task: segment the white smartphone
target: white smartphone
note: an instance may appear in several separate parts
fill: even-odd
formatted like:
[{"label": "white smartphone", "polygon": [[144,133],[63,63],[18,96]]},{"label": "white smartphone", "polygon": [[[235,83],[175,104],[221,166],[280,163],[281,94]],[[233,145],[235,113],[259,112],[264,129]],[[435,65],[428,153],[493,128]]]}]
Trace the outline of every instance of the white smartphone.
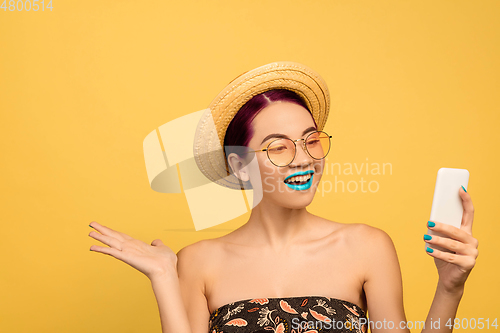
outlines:
[{"label": "white smartphone", "polygon": [[[438,170],[434,193],[433,201],[429,220],[447,224],[460,228],[463,214],[463,207],[461,198],[459,194],[460,187],[462,186],[467,189],[469,178],[469,171],[465,169],[446,168],[442,168]],[[425,245],[435,249],[448,252],[453,252],[439,246],[426,243]],[[428,234],[446,237],[445,235],[432,230],[428,229]]]}]

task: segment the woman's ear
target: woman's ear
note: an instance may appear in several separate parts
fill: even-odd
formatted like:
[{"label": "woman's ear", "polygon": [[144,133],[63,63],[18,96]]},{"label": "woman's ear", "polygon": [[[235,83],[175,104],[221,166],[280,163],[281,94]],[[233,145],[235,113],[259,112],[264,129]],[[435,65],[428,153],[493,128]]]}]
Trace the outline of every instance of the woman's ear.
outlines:
[{"label": "woman's ear", "polygon": [[228,163],[229,165],[233,171],[236,177],[245,182],[250,180],[247,164],[243,159],[235,153],[232,153],[228,155]]}]

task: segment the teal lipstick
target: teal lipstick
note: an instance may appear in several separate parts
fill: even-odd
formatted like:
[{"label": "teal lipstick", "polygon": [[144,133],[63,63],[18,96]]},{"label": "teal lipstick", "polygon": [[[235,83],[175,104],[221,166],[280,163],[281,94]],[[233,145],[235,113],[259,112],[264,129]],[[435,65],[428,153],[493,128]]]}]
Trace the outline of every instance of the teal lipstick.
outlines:
[{"label": "teal lipstick", "polygon": [[[306,190],[310,188],[311,187],[314,175],[314,171],[312,170],[309,170],[305,171],[297,172],[285,178],[285,184],[290,188],[294,190]],[[286,180],[295,176],[298,176],[307,175],[311,173],[311,177],[306,183],[302,184],[292,184],[286,183]]]}]

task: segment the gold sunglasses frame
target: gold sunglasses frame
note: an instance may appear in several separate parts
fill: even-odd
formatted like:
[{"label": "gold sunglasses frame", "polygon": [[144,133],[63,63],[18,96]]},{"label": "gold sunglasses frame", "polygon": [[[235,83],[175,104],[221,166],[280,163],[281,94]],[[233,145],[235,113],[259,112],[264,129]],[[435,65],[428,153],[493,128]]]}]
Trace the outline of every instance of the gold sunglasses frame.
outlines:
[{"label": "gold sunglasses frame", "polygon": [[[303,149],[310,157],[316,160],[320,160],[325,158],[328,154],[331,148],[331,140],[332,136],[323,131],[317,131],[310,133],[306,138],[293,140],[289,138],[277,138],[277,139],[270,142],[267,146],[267,147],[260,150],[253,150],[253,152],[257,152],[266,151],[268,159],[270,160],[273,165],[280,167],[285,167],[291,164],[295,158],[297,153],[297,146],[296,142],[300,141],[304,141],[302,143]],[[279,140],[289,140],[293,142],[295,148],[293,157],[289,163],[285,165],[279,165],[275,164],[269,156],[269,146]],[[321,158],[316,158],[312,156],[306,146],[306,142],[308,138],[312,135],[318,133],[322,133],[326,135],[327,138],[328,136],[329,141],[329,145],[328,150],[325,154],[325,156]]]}]

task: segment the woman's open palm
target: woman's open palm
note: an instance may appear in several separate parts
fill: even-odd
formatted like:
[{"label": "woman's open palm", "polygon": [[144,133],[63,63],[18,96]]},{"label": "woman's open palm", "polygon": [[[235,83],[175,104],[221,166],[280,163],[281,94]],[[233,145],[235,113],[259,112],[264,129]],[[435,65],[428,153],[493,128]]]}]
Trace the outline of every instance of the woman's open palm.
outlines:
[{"label": "woman's open palm", "polygon": [[154,276],[163,274],[171,269],[175,269],[177,261],[177,257],[175,253],[159,239],[155,239],[150,245],[140,240],[135,239],[126,234],[119,232],[95,222],[92,222],[88,225],[98,231],[90,231],[89,236],[110,247],[91,245],[90,250],[110,255],[128,264],[146,275],[150,279]]}]

